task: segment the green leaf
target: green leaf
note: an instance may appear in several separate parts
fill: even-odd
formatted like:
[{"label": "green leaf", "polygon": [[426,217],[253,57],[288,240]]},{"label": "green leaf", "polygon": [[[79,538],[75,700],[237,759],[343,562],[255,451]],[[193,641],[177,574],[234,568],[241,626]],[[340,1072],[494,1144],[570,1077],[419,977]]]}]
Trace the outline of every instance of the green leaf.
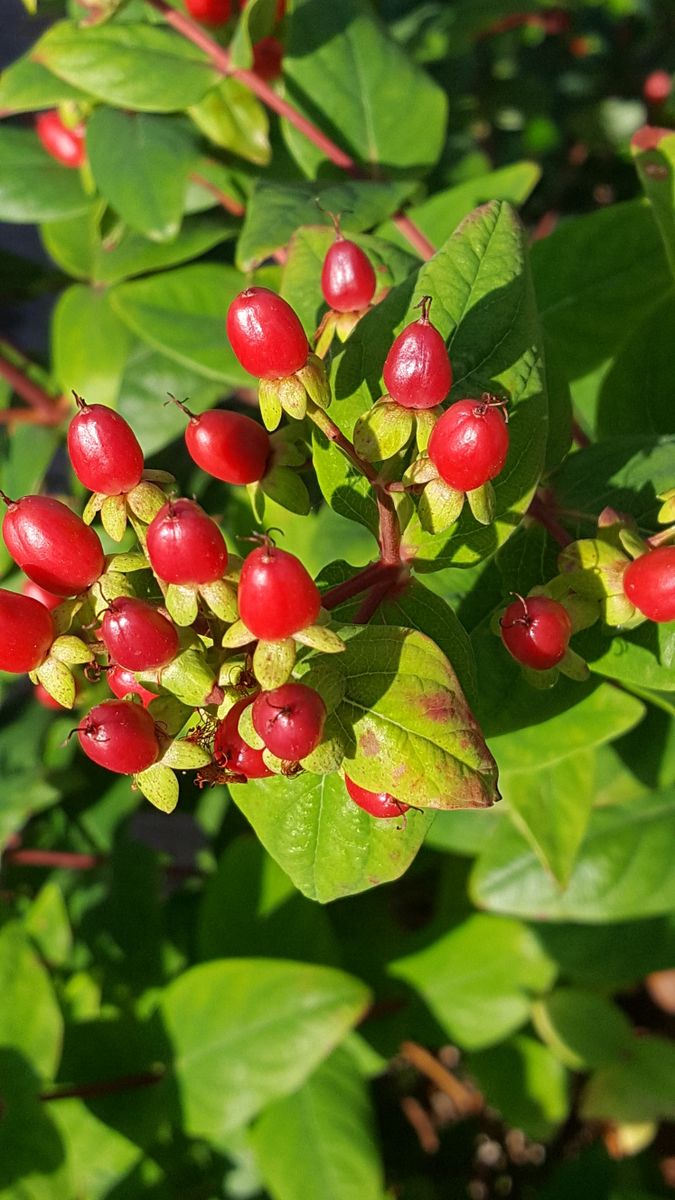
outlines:
[{"label": "green leaf", "polygon": [[656,915],[669,911],[675,903],[675,882],[671,868],[675,844],[675,792],[671,790],[652,794],[626,804],[619,804],[594,810],[567,889],[562,893],[553,879],[541,868],[533,851],[514,829],[502,822],[478,860],[472,877],[471,888],[475,902],[491,910],[544,920],[570,920],[582,922],[618,921]]},{"label": "green leaf", "polygon": [[675,135],[665,131],[656,145],[651,144],[649,149],[642,148],[638,135],[631,141],[631,149],[636,170],[659,230],[672,274],[675,275],[675,194],[673,188],[673,181],[675,165]]},{"label": "green leaf", "polygon": [[588,750],[578,752],[547,768],[540,768],[534,772],[502,777],[503,790],[509,806],[509,813],[515,824],[530,842],[545,868],[550,872],[562,887],[567,886],[577,854],[588,824],[594,800],[595,762],[593,753]]},{"label": "green leaf", "polygon": [[2,166],[0,177],[0,220],[17,223],[31,223],[81,215],[85,213],[90,203],[82,188],[79,173],[63,166],[47,154],[32,130],[3,126],[0,130],[0,159]]},{"label": "green leaf", "polygon": [[537,1141],[548,1140],[565,1119],[570,1108],[566,1071],[549,1050],[535,1039],[526,1035],[519,1035],[487,1051],[471,1054],[468,1059],[469,1070],[475,1075],[490,1107],[498,1110],[506,1124],[522,1131],[530,1138]]},{"label": "green leaf", "polygon": [[266,1108],[257,1122],[252,1133],[252,1143],[263,1180],[273,1200],[302,1200],[318,1190],[323,1200],[382,1200],[383,1192],[382,1170],[375,1135],[373,1114],[366,1084],[350,1052],[340,1047],[309,1078],[299,1090]]},{"label": "green leaf", "polygon": [[254,57],[253,47],[255,42],[271,34],[277,21],[277,0],[250,0],[240,12],[229,49],[232,62],[238,67],[249,68],[253,65]]},{"label": "green leaf", "polygon": [[179,119],[140,113],[127,113],[100,105],[89,119],[87,130],[87,145],[92,172],[100,193],[131,228],[155,241],[170,241],[179,233],[188,173],[197,156],[197,146],[189,131]]},{"label": "green leaf", "polygon": [[0,931],[0,1026],[3,1043],[24,1056],[41,1078],[48,1080],[54,1077],[60,1059],[63,1030],[63,1020],[49,975],[42,965],[25,932],[17,922],[8,922]]},{"label": "green leaf", "polygon": [[180,1096],[185,1132],[190,1136],[220,1139],[241,1126],[269,1103],[296,1090],[360,1018],[370,998],[366,987],[351,976],[331,968],[252,958],[216,961],[190,968],[166,988],[160,1009],[175,1052],[174,1075]]},{"label": "green leaf", "polygon": [[630,321],[631,329],[605,374],[598,392],[596,426],[599,437],[615,438],[620,435],[675,434],[675,418],[669,392],[672,369],[672,361],[666,341],[661,332],[675,321],[675,299],[669,294],[644,316],[638,323]]},{"label": "green leaf", "polygon": [[324,497],[337,514],[365,526],[376,538],[379,527],[378,511],[372,488],[365,477],[351,463],[318,429],[312,428],[313,462],[319,486]]},{"label": "green leaf", "polygon": [[[541,176],[541,167],[534,162],[522,161],[467,180],[452,187],[435,193],[420,204],[411,206],[406,213],[433,245],[442,245],[466,216],[475,208],[493,199],[507,201],[516,206],[523,204],[534,189]],[[379,234],[405,249],[409,249],[409,242],[391,219],[378,229]]]},{"label": "green leaf", "polygon": [[342,781],[337,775],[321,776],[306,773],[294,779],[279,777],[231,786],[232,797],[251,824],[271,857],[286,871],[297,888],[310,899],[323,903],[364,890],[399,877],[405,871],[416,854],[432,819],[431,815],[411,810],[401,819],[374,820],[350,799]]},{"label": "green leaf", "polygon": [[67,908],[62,890],[55,881],[48,880],[43,885],[32,902],[24,918],[24,927],[38,948],[42,957],[47,963],[58,966],[65,966],[72,950],[73,937]]},{"label": "green leaf", "polygon": [[110,293],[111,304],[115,311],[136,334],[156,349],[208,378],[238,386],[250,384],[250,376],[241,368],[225,336],[224,321],[228,306],[245,285],[244,277],[230,267],[213,264],[194,264],[144,279],[117,285]]},{"label": "green leaf", "polygon": [[542,950],[533,934],[519,922],[477,913],[469,917],[425,948],[390,964],[389,972],[394,976],[405,980],[421,995],[450,1039],[464,1048],[477,1050],[496,1043],[525,1023],[530,1013],[530,994],[540,992],[550,986],[555,974],[554,966]]},{"label": "green leaf", "polygon": [[601,1067],[586,1084],[581,1103],[581,1113],[585,1119],[624,1123],[666,1120],[675,1118],[675,1046],[665,1039],[648,1035],[635,1039],[629,1051],[625,1048],[620,1058]]},{"label": "green leaf", "polygon": [[283,466],[273,466],[261,480],[260,485],[262,492],[282,507],[300,515],[308,515],[311,505],[310,497],[303,479],[296,470]]},{"label": "green leaf", "polygon": [[[453,668],[435,643],[423,634],[399,628],[375,625],[350,635],[345,653],[330,661],[344,680],[344,698],[336,713],[346,737],[345,769],[355,782],[372,790],[387,791],[405,803],[432,808],[460,808],[487,807],[498,798],[495,765],[462,692]],[[309,671],[306,681],[321,690],[321,661]]]},{"label": "green leaf", "polygon": [[260,101],[244,85],[234,78],[225,78],[195,105],[189,108],[189,114],[199,130],[217,146],[257,165],[265,165],[270,161],[269,123],[266,111]]},{"label": "green leaf", "polygon": [[222,396],[222,385],[214,381],[206,380],[193,369],[178,363],[139,341],[128,355],[118,409],[131,425],[147,457],[185,434],[185,417],[175,405],[162,406],[169,393],[180,397],[189,396],[191,410],[201,411],[212,406]]},{"label": "green leaf", "polygon": [[72,1180],[73,1196],[87,1196],[87,1200],[104,1200],[125,1178],[142,1156],[142,1152],[134,1142],[94,1115],[83,1101],[75,1098],[49,1105],[49,1112],[60,1134],[67,1152],[67,1164]]},{"label": "green leaf", "polygon": [[321,209],[342,214],[341,225],[345,234],[357,233],[369,228],[402,205],[414,189],[414,183],[394,182],[349,181],[326,184],[319,181],[315,183],[285,183],[262,179],[256,182],[246,207],[246,215],[237,247],[237,264],[243,272],[251,270],[277,250],[285,246],[300,227],[326,224],[326,232],[330,234],[329,218],[322,216]]},{"label": "green leaf", "polygon": [[68,1174],[64,1163],[65,1148],[49,1109],[39,1098],[40,1081],[23,1055],[12,1046],[4,1046],[0,1051],[0,1093],[3,1109],[3,1118],[0,1124],[0,1195],[3,1200],[55,1200],[70,1193]]},{"label": "green leaf", "polygon": [[73,390],[91,402],[115,407],[132,339],[127,329],[111,307],[109,293],[96,288],[75,284],[62,293],[55,309],[52,322],[52,349],[55,374],[66,394]]},{"label": "green leaf", "polygon": [[607,991],[623,990],[642,981],[649,972],[670,968],[675,960],[675,923],[670,916],[648,920],[634,920],[606,925],[559,924],[538,926],[539,937],[548,952],[559,965],[561,974],[582,985]]},{"label": "green leaf", "polygon": [[556,989],[550,996],[537,1001],[533,1006],[532,1019],[538,1034],[564,1064],[576,1071],[592,1069],[612,1062],[630,1052],[634,1039],[630,1023],[622,1011],[608,999],[594,993],[568,987]]},{"label": "green leaf", "polygon": [[[384,167],[388,174],[417,174],[436,163],[442,148],[447,120],[447,100],[442,90],[388,35],[383,24],[358,0],[335,0],[329,5],[318,6],[310,0],[299,0],[293,7],[284,62],[284,75],[288,97],[295,107],[327,130],[335,131],[335,113],[340,113],[338,142],[364,165]],[[284,135],[297,162],[310,177],[318,175],[325,155],[287,122],[283,123]]]},{"label": "green leaf", "polygon": [[675,688],[675,622],[663,623],[646,622],[635,629],[621,633],[605,634],[600,626],[584,632],[575,643],[579,651],[587,661],[592,671],[624,684],[628,687],[635,686],[640,694],[643,688],[672,692]]},{"label": "green leaf", "polygon": [[173,770],[168,766],[161,763],[156,763],[135,776],[135,781],[140,791],[151,804],[162,812],[167,814],[173,812],[179,799],[179,787],[178,780]]},{"label": "green leaf", "polygon": [[13,62],[4,69],[0,77],[0,108],[7,113],[31,112],[54,107],[68,101],[78,101],[86,98],[86,94],[76,87],[60,79],[38,63],[27,57],[22,57]]},{"label": "green leaf", "polygon": [[197,102],[217,81],[218,75],[202,52],[186,39],[165,28],[143,23],[113,23],[82,28],[73,22],[61,21],[52,26],[33,47],[30,57],[66,81],[89,92],[98,99],[122,109],[127,108],[148,112],[172,112]]},{"label": "green leaf", "polygon": [[565,512],[565,525],[578,537],[593,536],[598,516],[605,506],[610,506],[620,512],[629,512],[635,519],[644,537],[660,529],[656,519],[659,507],[656,496],[672,485],[675,437],[635,437],[615,438],[592,446],[569,456],[554,475],[552,481],[558,503]]}]

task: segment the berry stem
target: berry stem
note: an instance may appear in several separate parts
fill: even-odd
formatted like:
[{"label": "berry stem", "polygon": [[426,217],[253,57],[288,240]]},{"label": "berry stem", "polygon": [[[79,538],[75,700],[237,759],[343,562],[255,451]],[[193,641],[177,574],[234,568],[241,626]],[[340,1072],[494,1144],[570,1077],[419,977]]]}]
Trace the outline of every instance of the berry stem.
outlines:
[{"label": "berry stem", "polygon": [[554,515],[550,508],[543,499],[540,493],[535,493],[529,506],[527,514],[543,526],[554,540],[562,547],[568,546],[573,540]]},{"label": "berry stem", "polygon": [[365,597],[355,615],[354,620],[354,624],[367,624],[380,605],[386,598],[390,592],[393,584],[389,580],[385,580],[380,583],[372,587],[368,595]]},{"label": "berry stem", "polygon": [[65,1099],[104,1096],[151,1086],[161,1082],[167,1069],[163,1066],[157,1069],[102,1081],[65,1086],[57,1086],[47,1091],[40,1093],[39,1098],[42,1102],[48,1102]]},{"label": "berry stem", "polygon": [[575,418],[572,422],[572,436],[573,440],[579,448],[587,448],[592,444],[591,440],[578,423]]},{"label": "berry stem", "polygon": [[12,410],[7,410],[7,420],[16,419],[33,420],[37,423],[46,424],[57,424],[63,419],[62,398],[52,395],[33,379],[29,373],[37,369],[8,343],[1,339],[0,344],[0,375],[9,383],[13,390],[34,412],[34,417],[19,417],[20,410],[14,414]]},{"label": "berry stem", "polygon": [[322,607],[330,611],[337,607],[344,602],[367,590],[375,584],[386,581],[389,583],[400,578],[401,564],[388,564],[379,560],[365,567],[348,579],[327,590],[322,596]]},{"label": "berry stem", "polygon": [[190,180],[210,193],[227,212],[232,216],[236,218],[242,218],[245,214],[245,209],[244,205],[229,196],[210,181],[197,172],[192,172],[189,177]]},{"label": "berry stem", "polygon": [[3,857],[3,865],[10,865],[40,867],[55,869],[92,870],[106,862],[106,858],[98,855],[80,853],[22,848],[7,850]]},{"label": "berry stem", "polygon": [[[185,13],[173,8],[164,0],[148,0],[151,4],[177,32],[197,46],[207,55],[214,67],[224,75],[235,78],[253,93],[269,108],[288,120],[332,162],[354,178],[366,178],[367,174],[356,161],[331,139],[312,121],[297,110],[254,71],[233,66],[229,52],[218,44],[195,22]],[[435,248],[409,217],[399,212],[393,218],[396,225],[423,259],[428,260],[435,252]]]}]

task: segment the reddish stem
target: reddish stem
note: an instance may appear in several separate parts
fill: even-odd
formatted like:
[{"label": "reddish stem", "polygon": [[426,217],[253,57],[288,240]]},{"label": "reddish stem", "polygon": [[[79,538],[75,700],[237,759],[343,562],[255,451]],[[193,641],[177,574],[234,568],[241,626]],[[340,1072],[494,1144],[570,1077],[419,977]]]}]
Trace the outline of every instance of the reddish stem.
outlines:
[{"label": "reddish stem", "polygon": [[390,580],[385,580],[380,583],[372,587],[369,593],[364,599],[353,619],[355,624],[367,624],[380,605],[386,598],[392,590],[392,584]]},{"label": "reddish stem", "polygon": [[160,1070],[149,1071],[120,1077],[108,1080],[76,1085],[58,1086],[48,1091],[42,1092],[39,1097],[41,1101],[46,1102],[65,1099],[95,1097],[109,1095],[155,1085],[162,1081],[166,1070],[163,1066]]},{"label": "reddish stem", "polygon": [[3,865],[9,864],[38,867],[44,867],[56,869],[61,868],[79,870],[88,870],[96,868],[105,862],[105,858],[96,855],[58,851],[31,849],[10,849],[3,855]]},{"label": "reddish stem", "polygon": [[574,540],[558,521],[548,505],[544,502],[539,494],[535,494],[528,509],[528,515],[544,527],[555,541],[562,547],[566,547]]},{"label": "reddish stem", "polygon": [[399,578],[402,570],[401,564],[386,564],[381,559],[365,567],[350,578],[326,591],[322,596],[322,606],[330,611],[337,607],[344,602],[367,590],[375,584],[386,581],[390,583]]},{"label": "reddish stem", "polygon": [[572,424],[572,436],[574,441],[579,448],[587,448],[592,444],[591,440],[575,419]]},{"label": "reddish stem", "polygon": [[49,414],[35,409],[23,408],[9,408],[0,410],[0,425],[25,424],[33,424],[43,426],[58,425],[64,418],[64,414],[55,409]]},{"label": "reddish stem", "polygon": [[44,423],[58,423],[63,414],[57,411],[57,407],[60,397],[51,396],[48,392],[32,380],[28,376],[22,369],[3,355],[0,355],[0,374],[10,385],[13,391],[33,409],[38,413],[48,418]]},{"label": "reddish stem", "polygon": [[191,172],[189,179],[210,193],[227,212],[234,217],[240,218],[245,215],[245,206],[229,196],[209,180],[202,176],[197,172]]}]

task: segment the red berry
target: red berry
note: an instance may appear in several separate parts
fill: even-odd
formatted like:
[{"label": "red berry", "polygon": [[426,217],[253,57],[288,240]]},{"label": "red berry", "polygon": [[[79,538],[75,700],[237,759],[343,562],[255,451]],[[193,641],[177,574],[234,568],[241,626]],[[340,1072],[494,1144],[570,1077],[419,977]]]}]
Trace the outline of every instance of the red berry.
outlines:
[{"label": "red berry", "polygon": [[30,597],[38,601],[51,611],[63,602],[63,596],[53,594],[40,586],[28,578],[22,586],[22,594]]},{"label": "red berry", "polygon": [[52,696],[40,682],[33,689],[33,695],[35,700],[44,708],[51,710],[69,711]]},{"label": "red berry", "polygon": [[63,503],[52,498],[39,495],[29,495],[15,502],[5,498],[8,507],[4,517],[2,531],[7,548],[15,561],[29,578],[50,592],[63,596],[73,596],[85,591],[97,580],[104,568],[104,554],[97,534]]},{"label": "red berry", "polygon": [[0,588],[0,670],[15,673],[23,673],[35,670],[46,658],[56,634],[53,619],[48,609],[37,600]]},{"label": "red berry", "polygon": [[314,689],[299,683],[287,683],[272,691],[259,693],[254,702],[252,716],[254,728],[272,754],[281,759],[295,762],[303,759],[315,749],[321,741],[326,715],[325,705],[321,697]]},{"label": "red berry", "polygon": [[120,597],[111,601],[103,619],[100,636],[112,660],[119,665],[131,671],[142,671],[162,668],[172,661],[178,653],[179,643],[178,633],[174,625],[154,607],[144,601],[127,597]]},{"label": "red berry", "polygon": [[87,716],[78,730],[78,739],[86,755],[97,764],[115,773],[132,775],[145,770],[157,760],[160,750],[155,723],[151,715],[142,706],[130,701],[120,700],[108,700],[94,707]]},{"label": "red berry", "polygon": [[244,710],[253,703],[255,697],[247,696],[236,703],[219,724],[215,735],[214,758],[217,765],[234,774],[241,775],[247,779],[268,777],[274,773],[265,765],[262,751],[250,747],[241,736],[238,729],[239,718]]},{"label": "red berry", "polygon": [[443,479],[451,487],[464,492],[476,489],[499,474],[505,463],[509,446],[508,428],[500,404],[486,398],[481,400],[464,399],[451,405],[434,426],[428,446],[429,457]]},{"label": "red berry", "polygon": [[321,606],[321,598],[317,587],[304,566],[295,556],[268,543],[254,550],[245,560],[240,577],[238,597],[240,618],[255,637],[270,640],[282,640],[316,622]]},{"label": "red berry", "polygon": [[272,82],[282,74],[283,47],[277,38],[270,36],[261,39],[253,45],[253,72],[266,82]]},{"label": "red berry", "polygon": [[227,566],[228,556],[224,538],[216,523],[195,503],[186,499],[178,499],[163,506],[148,528],[147,533],[147,552],[153,569],[158,577],[165,582],[175,584],[205,584],[221,579]]},{"label": "red berry", "polygon": [[79,124],[74,127],[65,126],[57,110],[41,112],[37,117],[35,125],[37,135],[48,154],[63,165],[70,168],[79,168],[86,160],[85,137],[85,128],[83,124]]},{"label": "red berry", "polygon": [[107,674],[108,685],[115,696],[122,700],[130,693],[140,697],[145,708],[151,701],[157,698],[157,694],[150,691],[137,681],[133,672],[119,666],[114,666]]},{"label": "red berry", "polygon": [[292,375],[306,364],[309,352],[307,339],[299,319],[288,303],[271,290],[260,287],[250,287],[236,297],[229,307],[226,324],[228,336],[234,353],[245,370],[259,378],[271,380]]},{"label": "red berry", "polygon": [[185,0],[187,9],[193,18],[208,26],[218,26],[224,24],[230,19],[232,11],[232,0]]},{"label": "red berry", "polygon": [[194,462],[210,475],[229,484],[242,485],[258,481],[265,475],[271,451],[271,442],[268,434],[262,426],[247,416],[220,409],[214,409],[199,415],[188,413],[190,420],[185,432],[185,439],[188,451]]},{"label": "red berry", "polygon": [[507,607],[500,621],[502,641],[507,649],[518,662],[535,670],[546,670],[555,666],[565,657],[572,632],[572,624],[568,613],[562,604],[544,595],[526,597],[519,597]]},{"label": "red berry", "polygon": [[623,579],[624,592],[628,598],[643,615],[655,622],[667,622],[675,620],[675,546],[663,546],[652,550],[636,559],[627,567]]},{"label": "red berry", "polygon": [[643,94],[645,101],[649,104],[654,105],[663,104],[670,96],[672,89],[672,76],[664,70],[655,70],[648,75],[644,81],[643,86]]},{"label": "red berry", "polygon": [[362,787],[345,775],[346,790],[353,801],[372,816],[379,818],[390,818],[397,817],[406,811],[410,806],[401,802],[386,792],[374,792]]},{"label": "red berry", "polygon": [[422,316],[404,328],[395,340],[388,353],[383,370],[384,381],[388,394],[404,408],[425,409],[439,405],[448,395],[452,382],[452,371],[448,352],[442,336],[429,320],[431,297],[424,297],[418,306],[422,308]]},{"label": "red berry", "polygon": [[67,438],[69,455],[76,475],[82,484],[91,491],[114,495],[129,492],[140,482],[144,466],[143,452],[131,428],[123,417],[110,408],[97,404],[89,406],[82,398],[77,397],[79,412],[70,422]]},{"label": "red berry", "polygon": [[365,309],[371,301],[376,289],[376,276],[371,262],[363,250],[353,242],[343,237],[336,221],[336,240],[326,254],[322,268],[321,285],[324,298],[329,306],[337,312],[347,312]]}]

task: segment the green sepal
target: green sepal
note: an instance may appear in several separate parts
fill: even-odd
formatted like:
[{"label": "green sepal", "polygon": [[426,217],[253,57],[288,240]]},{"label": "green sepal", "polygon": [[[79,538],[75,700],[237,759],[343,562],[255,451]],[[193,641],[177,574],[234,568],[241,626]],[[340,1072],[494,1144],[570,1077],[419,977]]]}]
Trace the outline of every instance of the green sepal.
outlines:
[{"label": "green sepal", "polygon": [[254,520],[257,524],[262,525],[264,521],[265,505],[265,495],[262,489],[260,482],[257,482],[246,485],[246,488]]},{"label": "green sepal", "polygon": [[147,558],[142,554],[138,552],[129,552],[109,556],[107,560],[107,570],[112,570],[120,574],[132,573],[139,570],[149,569],[149,563]]},{"label": "green sepal", "polygon": [[281,775],[287,774],[287,764],[288,760],[283,760],[272,754],[270,750],[266,748],[262,752],[263,760],[269,769],[276,774]]},{"label": "green sepal", "polygon": [[197,770],[211,763],[211,755],[197,743],[184,738],[177,738],[169,746],[163,755],[161,761],[164,766],[177,770]]},{"label": "green sepal", "polygon": [[435,480],[439,479],[438,471],[435,466],[426,455],[423,455],[411,463],[404,473],[403,478],[403,483],[413,486],[421,486]]},{"label": "green sepal", "polygon": [[311,505],[310,497],[302,477],[288,466],[274,465],[261,480],[258,486],[266,496],[289,511],[303,516],[309,514]]},{"label": "green sepal", "polygon": [[253,749],[262,750],[265,748],[265,743],[262,737],[258,734],[253,725],[252,714],[253,705],[251,704],[246,706],[239,717],[238,726],[238,731],[243,740]]},{"label": "green sepal", "polygon": [[193,710],[173,695],[168,694],[159,696],[148,704],[148,710],[161,730],[166,736],[175,737],[185,725]]},{"label": "green sepal", "polygon": [[248,645],[256,640],[255,637],[240,619],[233,623],[223,636],[221,645],[225,648],[230,649],[236,649]]},{"label": "green sepal", "polygon": [[96,617],[99,618],[106,610],[110,602],[121,597],[133,597],[134,593],[133,588],[127,579],[125,575],[115,570],[107,570],[92,586],[89,593]]},{"label": "green sepal", "polygon": [[303,645],[324,653],[338,653],[346,650],[346,644],[339,635],[322,624],[315,624],[295,633],[292,639]]},{"label": "green sepal", "polygon": [[530,686],[539,690],[548,690],[553,687],[557,683],[559,676],[559,671],[557,667],[546,670],[535,670],[522,665],[521,670],[521,674]]},{"label": "green sepal", "polygon": [[281,640],[259,640],[254,651],[252,667],[256,678],[262,689],[268,691],[281,686],[288,681],[292,673],[296,658],[296,645],[292,638]]},{"label": "green sepal", "polygon": [[65,634],[71,627],[74,617],[84,605],[85,601],[80,597],[75,597],[65,600],[54,609],[52,611],[52,617],[57,636]]},{"label": "green sepal", "polygon": [[466,493],[466,497],[473,516],[482,525],[487,526],[493,523],[496,513],[496,497],[492,484],[488,481],[483,485]]},{"label": "green sepal", "polygon": [[315,774],[322,775],[328,775],[338,771],[344,759],[345,753],[341,725],[335,716],[331,715],[327,719],[324,729],[322,741],[311,753],[302,760],[303,768]]},{"label": "green sepal", "polygon": [[324,362],[315,353],[310,353],[307,362],[303,368],[296,372],[295,377],[300,382],[309,398],[320,408],[327,409],[331,402],[331,392]]},{"label": "green sepal", "polygon": [[667,525],[675,521],[675,487],[659,495],[658,499],[662,501],[662,504],[657,515],[657,520],[659,524]]},{"label": "green sepal", "polygon": [[159,683],[184,703],[193,707],[200,707],[209,703],[216,681],[213,673],[204,658],[203,652],[191,647],[177,656],[173,662],[159,671],[142,673],[142,679]]},{"label": "green sepal", "polygon": [[604,622],[611,627],[618,627],[627,631],[644,623],[645,618],[626,596],[622,593],[608,596],[604,602],[603,609]]},{"label": "green sepal", "polygon": [[558,575],[544,585],[533,587],[528,594],[532,596],[544,595],[556,600],[563,604],[571,620],[574,633],[590,627],[600,618],[601,608],[597,599],[592,599],[577,593],[571,586],[569,577],[564,575]]},{"label": "green sepal", "polygon": [[308,449],[304,442],[290,426],[286,426],[274,433],[270,439],[272,450],[270,459],[269,470],[272,466],[297,467],[302,465],[308,460]]},{"label": "green sepal", "polygon": [[37,669],[35,673],[38,680],[53,699],[66,709],[72,709],[76,696],[76,690],[75,681],[69,667],[55,657],[49,656]]},{"label": "green sepal", "polygon": [[100,509],[101,520],[106,533],[114,542],[121,542],[126,532],[127,524],[127,512],[125,496],[120,495],[106,497]]},{"label": "green sepal", "polygon": [[459,519],[464,503],[464,493],[451,488],[441,478],[436,478],[427,483],[420,498],[418,512],[420,523],[424,531],[433,534],[443,532],[450,528]]},{"label": "green sepal", "polygon": [[89,498],[82,513],[82,519],[86,525],[90,525],[100,511],[107,497],[105,493],[94,492]]},{"label": "green sepal", "polygon": [[127,494],[126,499],[130,510],[137,518],[145,524],[150,524],[160,510],[168,502],[165,494],[156,484],[143,480]]},{"label": "green sepal", "polygon": [[166,471],[158,469],[144,469],[142,475],[142,480],[152,483],[159,484],[171,484],[175,483],[175,476]]},{"label": "green sepal", "polygon": [[297,374],[276,380],[277,393],[279,401],[283,410],[294,419],[301,420],[305,417],[307,409],[307,391]]},{"label": "green sepal", "polygon": [[568,646],[565,656],[558,665],[558,670],[567,677],[578,682],[584,682],[589,678],[590,672],[587,664],[583,658]]},{"label": "green sepal", "polygon": [[81,639],[73,635],[60,635],[52,644],[49,655],[66,665],[81,665],[92,661],[92,649]]},{"label": "green sepal", "polygon": [[573,590],[583,597],[600,602],[605,623],[612,626],[625,625],[633,621],[638,624],[634,607],[624,594],[623,577],[630,560],[615,544],[602,538],[590,539],[581,539],[564,548],[558,558],[558,566]]},{"label": "green sepal", "polygon": [[420,453],[425,455],[433,429],[441,414],[440,408],[430,408],[430,409],[415,410],[416,427],[415,432],[417,446]]},{"label": "green sepal", "polygon": [[354,445],[358,454],[368,462],[380,462],[390,459],[406,446],[412,434],[415,421],[413,412],[387,397],[383,397],[379,400],[357,420],[354,432]]},{"label": "green sepal", "polygon": [[337,331],[337,320],[338,314],[330,308],[325,314],[320,323],[314,335],[313,342],[316,355],[321,359],[325,358],[331,346]]},{"label": "green sepal", "polygon": [[[217,710],[217,719],[222,721],[241,698],[241,693],[239,688],[223,683],[222,678],[218,683],[222,690],[222,698]],[[225,666],[230,664],[224,664]]]},{"label": "green sepal", "polygon": [[179,796],[179,785],[178,780],[173,770],[162,763],[156,763],[134,777],[135,784],[141,792],[156,808],[165,813],[171,813],[175,809]]},{"label": "green sepal", "polygon": [[188,627],[194,622],[198,614],[198,590],[196,586],[190,585],[184,585],[170,584],[167,588],[165,598],[166,607],[173,621],[180,627]]},{"label": "green sepal", "polygon": [[634,531],[629,528],[623,528],[619,534],[619,538],[622,548],[633,558],[639,557],[649,552],[650,548],[647,542]]},{"label": "green sepal", "polygon": [[264,425],[268,431],[273,431],[278,427],[282,416],[282,407],[278,392],[277,380],[260,380],[258,392],[259,406]]},{"label": "green sepal", "polygon": [[223,579],[200,585],[199,592],[207,606],[214,615],[227,623],[231,623],[237,620],[238,613],[236,589]]},{"label": "green sepal", "polygon": [[351,311],[343,313],[336,313],[335,330],[339,340],[344,344],[356,327],[362,317],[368,309],[364,309]]}]

